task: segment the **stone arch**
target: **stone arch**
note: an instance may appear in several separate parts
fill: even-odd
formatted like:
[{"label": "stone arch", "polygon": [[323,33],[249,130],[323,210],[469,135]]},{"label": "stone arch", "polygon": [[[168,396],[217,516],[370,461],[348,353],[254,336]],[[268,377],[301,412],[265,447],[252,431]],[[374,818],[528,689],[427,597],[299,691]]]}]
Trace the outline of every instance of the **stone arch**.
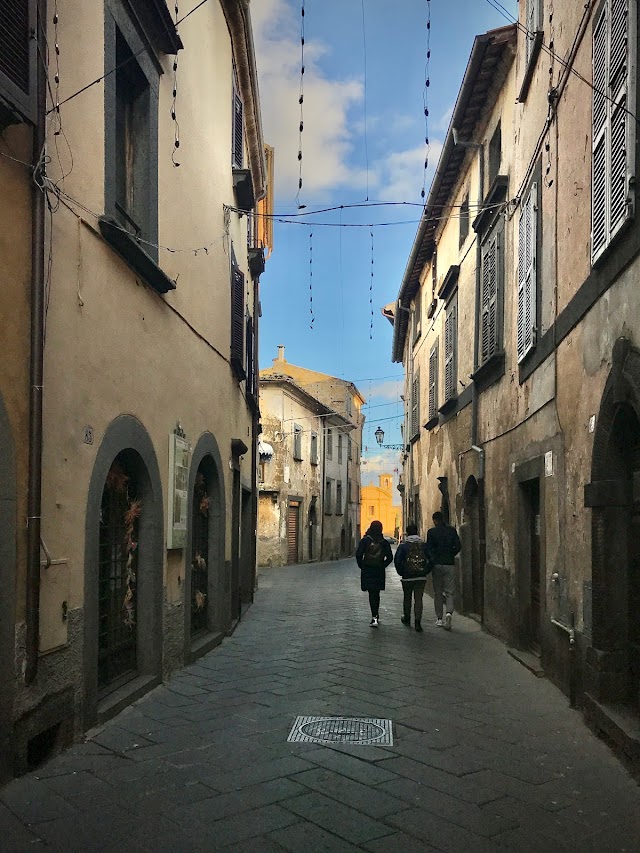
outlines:
[{"label": "stone arch", "polygon": [[14,443],[11,427],[1,394],[0,396],[0,588],[2,592],[0,596],[0,781],[6,781],[12,774],[12,728],[14,683],[15,633],[16,538],[16,498],[17,490]]},{"label": "stone arch", "polygon": [[[84,653],[85,694],[84,729],[119,710],[160,681],[162,661],[162,615],[164,548],[164,521],[163,496],[159,468],[153,443],[141,422],[130,415],[120,415],[108,426],[97,453],[89,485],[85,523]],[[134,474],[142,507],[139,520],[139,554],[137,567],[136,660],[137,676],[103,701],[98,689],[99,557],[100,516],[105,483],[112,464],[121,454],[125,454],[127,465]]]},{"label": "stone arch", "polygon": [[638,530],[640,494],[640,352],[632,347],[629,339],[619,338],[614,345],[611,370],[604,388],[595,431],[592,454],[591,481],[585,488],[585,506],[592,508],[592,567],[591,614],[586,613],[586,621],[592,624],[592,645],[587,654],[588,671],[587,687],[601,700],[614,702],[629,700],[631,640],[630,596],[640,594],[640,583],[630,583],[632,561],[638,561],[640,554],[633,554],[635,544]]},{"label": "stone arch", "polygon": [[[216,439],[209,431],[200,436],[192,453],[188,489],[188,526],[185,556],[184,599],[185,621],[185,659],[191,659],[205,652],[218,642],[223,631],[226,611],[224,587],[226,514],[225,493],[222,459]],[[191,630],[191,617],[192,577],[191,573],[194,497],[196,477],[200,470],[205,475],[209,498],[208,531],[207,616],[208,633],[203,637],[192,643]]]}]

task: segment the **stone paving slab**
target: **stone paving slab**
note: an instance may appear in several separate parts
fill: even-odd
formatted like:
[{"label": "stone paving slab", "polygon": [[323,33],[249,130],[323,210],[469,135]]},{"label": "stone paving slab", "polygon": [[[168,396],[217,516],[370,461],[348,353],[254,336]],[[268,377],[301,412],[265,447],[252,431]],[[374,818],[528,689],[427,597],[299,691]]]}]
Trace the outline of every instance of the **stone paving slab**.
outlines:
[{"label": "stone paving slab", "polygon": [[[359,849],[378,853],[541,853],[640,853],[640,790],[602,741],[592,735],[561,693],[512,659],[502,644],[482,632],[476,623],[456,616],[450,634],[434,627],[431,602],[427,598],[423,635],[406,629],[400,622],[402,594],[399,582],[390,574],[382,601],[380,629],[369,629],[366,596],[360,592],[354,560],[270,570],[261,576],[257,598],[232,637],[51,762],[0,790],[0,852],[35,851],[154,853],[249,853],[347,853]],[[286,743],[297,715],[340,715],[390,718],[394,725],[394,744],[382,747],[342,744]]]}]

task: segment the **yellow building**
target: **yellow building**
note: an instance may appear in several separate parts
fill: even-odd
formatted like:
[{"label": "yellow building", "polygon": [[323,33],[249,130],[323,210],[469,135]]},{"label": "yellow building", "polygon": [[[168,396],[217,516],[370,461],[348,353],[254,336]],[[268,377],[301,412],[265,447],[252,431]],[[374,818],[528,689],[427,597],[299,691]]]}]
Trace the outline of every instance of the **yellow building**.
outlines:
[{"label": "yellow building", "polygon": [[382,522],[384,535],[399,537],[401,506],[393,504],[393,476],[389,474],[381,474],[379,478],[379,485],[369,485],[361,487],[361,511],[362,529],[364,533],[374,519]]}]

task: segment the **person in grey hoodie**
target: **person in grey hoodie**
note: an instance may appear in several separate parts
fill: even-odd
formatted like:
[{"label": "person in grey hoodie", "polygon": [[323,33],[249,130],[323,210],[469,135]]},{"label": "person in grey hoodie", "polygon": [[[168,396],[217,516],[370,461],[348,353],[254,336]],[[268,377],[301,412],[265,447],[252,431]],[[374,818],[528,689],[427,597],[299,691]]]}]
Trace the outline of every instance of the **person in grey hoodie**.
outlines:
[{"label": "person in grey hoodie", "polygon": [[407,526],[405,540],[399,545],[394,558],[394,565],[402,580],[403,592],[403,615],[400,619],[404,625],[410,626],[412,599],[414,608],[414,623],[416,631],[422,632],[421,621],[423,609],[423,597],[427,575],[431,570],[431,566],[426,549],[426,544],[418,534],[418,526],[410,522]]}]

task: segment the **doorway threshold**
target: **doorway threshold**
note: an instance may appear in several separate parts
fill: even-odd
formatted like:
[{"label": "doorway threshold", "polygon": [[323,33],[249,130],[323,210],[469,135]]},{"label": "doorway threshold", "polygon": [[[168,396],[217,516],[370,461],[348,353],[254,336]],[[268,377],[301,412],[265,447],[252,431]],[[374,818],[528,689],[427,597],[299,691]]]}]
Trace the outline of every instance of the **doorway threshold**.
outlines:
[{"label": "doorway threshold", "polygon": [[640,775],[640,714],[637,709],[626,703],[609,703],[599,701],[587,692],[584,696],[584,713],[587,724],[600,736],[612,745],[631,766],[631,770],[636,776]]},{"label": "doorway threshold", "polygon": [[545,672],[541,665],[539,656],[530,651],[526,651],[514,648],[508,648],[507,650],[508,654],[539,678],[545,677]]}]

